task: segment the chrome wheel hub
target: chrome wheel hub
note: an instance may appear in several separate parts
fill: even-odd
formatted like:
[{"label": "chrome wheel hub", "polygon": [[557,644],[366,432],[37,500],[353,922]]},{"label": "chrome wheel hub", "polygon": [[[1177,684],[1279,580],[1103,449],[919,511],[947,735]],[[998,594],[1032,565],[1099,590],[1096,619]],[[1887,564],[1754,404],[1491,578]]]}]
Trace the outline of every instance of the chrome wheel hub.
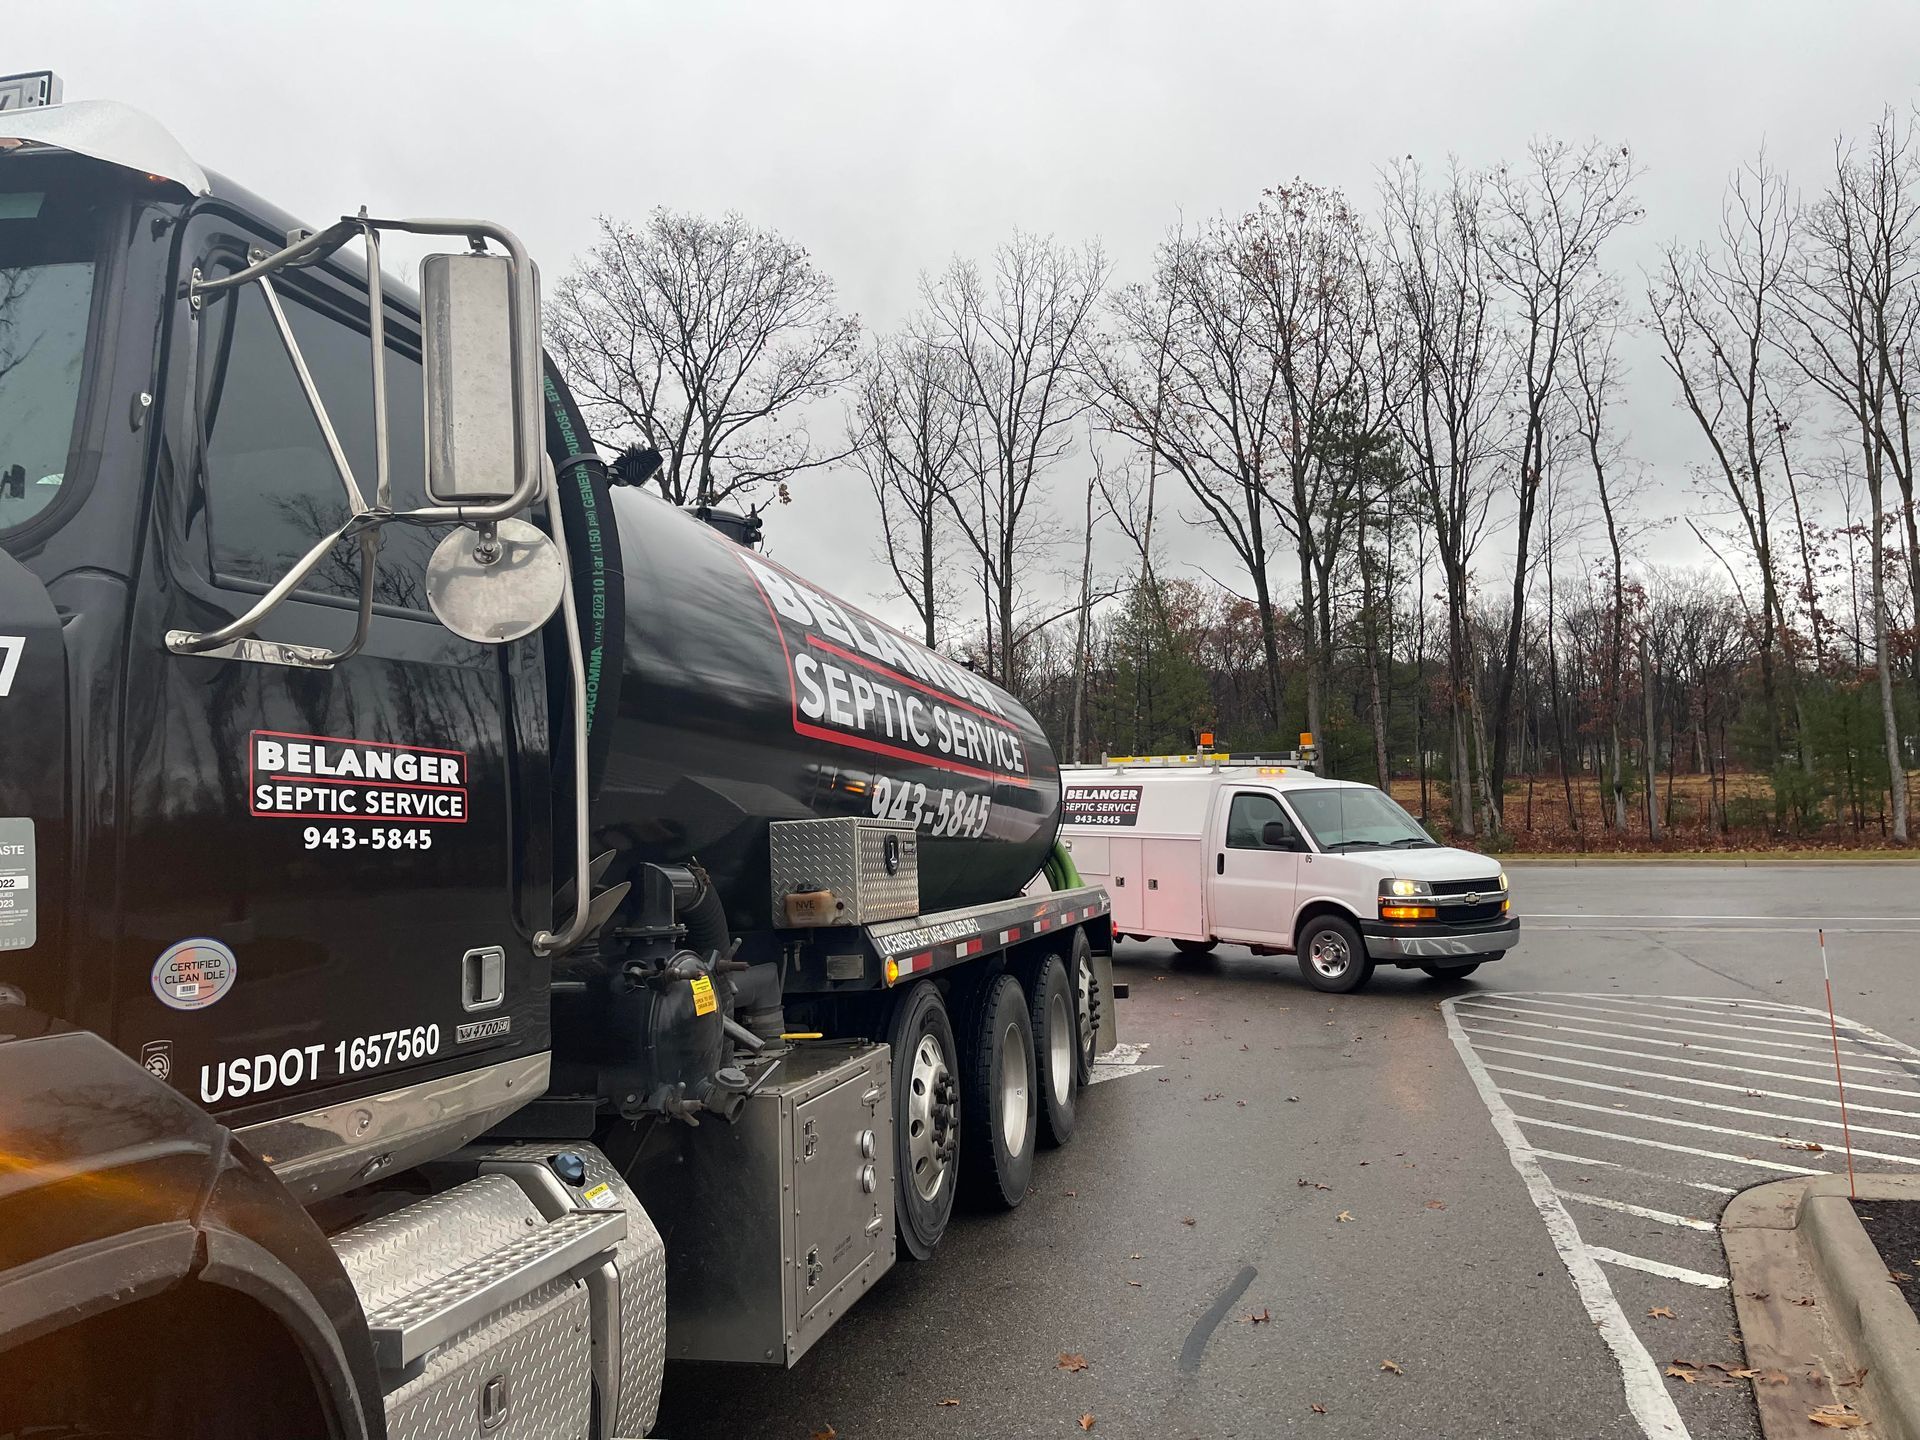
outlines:
[{"label": "chrome wheel hub", "polygon": [[1027,1045],[1023,1043],[1019,1025],[1008,1023],[1000,1039],[1001,1052],[1000,1119],[1004,1148],[1009,1155],[1020,1156],[1026,1144],[1029,1076],[1030,1065]]},{"label": "chrome wheel hub", "polygon": [[1327,979],[1338,979],[1345,975],[1353,962],[1351,950],[1345,938],[1335,930],[1322,930],[1314,936],[1309,949],[1309,959],[1316,972]]},{"label": "chrome wheel hub", "polygon": [[942,1047],[934,1034],[923,1035],[914,1052],[905,1107],[910,1181],[923,1200],[931,1201],[939,1194],[950,1167],[956,1135],[957,1090]]}]

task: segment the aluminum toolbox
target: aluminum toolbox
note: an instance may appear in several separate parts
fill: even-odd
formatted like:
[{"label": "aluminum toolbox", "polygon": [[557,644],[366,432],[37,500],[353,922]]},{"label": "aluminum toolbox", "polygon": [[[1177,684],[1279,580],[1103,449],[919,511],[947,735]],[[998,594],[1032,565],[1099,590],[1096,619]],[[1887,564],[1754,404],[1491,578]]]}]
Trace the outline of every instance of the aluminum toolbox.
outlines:
[{"label": "aluminum toolbox", "polygon": [[668,1358],[793,1365],[895,1260],[894,1165],[889,1094],[890,1059],[885,1045],[854,1042],[804,1046],[784,1061],[772,1080],[747,1099],[735,1123],[704,1120],[697,1128],[675,1127],[671,1145],[644,1158],[645,1177],[637,1185],[667,1244]]},{"label": "aluminum toolbox", "polygon": [[[772,912],[777,924],[860,925],[908,917],[920,912],[917,827],[908,822],[859,817],[774,821],[769,826]],[[823,914],[804,920],[786,919],[786,897],[791,894],[830,891],[835,903]]]}]

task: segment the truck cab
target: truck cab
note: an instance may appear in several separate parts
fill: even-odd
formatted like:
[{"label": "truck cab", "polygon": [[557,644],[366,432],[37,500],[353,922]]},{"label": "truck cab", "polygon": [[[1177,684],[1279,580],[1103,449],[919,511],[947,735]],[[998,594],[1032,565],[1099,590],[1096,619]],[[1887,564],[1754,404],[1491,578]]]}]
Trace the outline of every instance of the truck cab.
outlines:
[{"label": "truck cab", "polygon": [[1304,978],[1317,989],[1341,994],[1361,989],[1379,964],[1421,969],[1434,977],[1463,978],[1518,943],[1519,921],[1512,911],[1507,876],[1496,860],[1438,843],[1398,804],[1374,786],[1322,778],[1293,756],[1284,761],[1203,754],[1116,760],[1099,766],[1067,766],[1063,838],[1083,876],[1109,890],[1117,933],[1167,940],[1187,953],[1204,953],[1222,942],[1244,945],[1261,954],[1297,953]]}]

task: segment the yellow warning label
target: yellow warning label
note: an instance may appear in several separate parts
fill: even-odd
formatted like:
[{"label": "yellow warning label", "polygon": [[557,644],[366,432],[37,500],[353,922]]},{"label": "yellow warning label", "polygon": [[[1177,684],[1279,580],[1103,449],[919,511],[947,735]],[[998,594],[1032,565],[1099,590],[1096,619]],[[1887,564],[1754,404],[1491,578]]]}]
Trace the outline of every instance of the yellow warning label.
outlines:
[{"label": "yellow warning label", "polygon": [[607,1183],[600,1183],[585,1191],[582,1196],[588,1205],[596,1209],[618,1208],[619,1202],[618,1197]]},{"label": "yellow warning label", "polygon": [[703,1016],[713,1013],[718,1007],[711,980],[707,977],[701,976],[693,979],[691,983],[694,999],[696,1015]]}]

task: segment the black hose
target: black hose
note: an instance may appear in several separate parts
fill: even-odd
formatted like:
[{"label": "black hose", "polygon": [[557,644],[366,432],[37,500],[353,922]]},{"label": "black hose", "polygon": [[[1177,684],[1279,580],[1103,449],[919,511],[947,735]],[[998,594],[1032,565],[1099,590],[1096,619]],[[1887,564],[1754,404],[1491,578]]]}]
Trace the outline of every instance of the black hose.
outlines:
[{"label": "black hose", "polygon": [[732,944],[724,907],[707,872],[696,864],[688,866],[700,883],[700,890],[692,905],[678,916],[685,928],[688,947],[695,953],[703,956],[716,953],[723,959],[729,956]]},{"label": "black hose", "polygon": [[[556,368],[548,361],[544,376],[546,449],[557,469],[559,508],[568,549],[586,669],[588,743],[585,767],[589,799],[597,795],[605,774],[624,670],[624,586],[618,530],[611,508],[608,470],[598,457],[580,411]],[[564,730],[556,727],[556,747]]]}]

